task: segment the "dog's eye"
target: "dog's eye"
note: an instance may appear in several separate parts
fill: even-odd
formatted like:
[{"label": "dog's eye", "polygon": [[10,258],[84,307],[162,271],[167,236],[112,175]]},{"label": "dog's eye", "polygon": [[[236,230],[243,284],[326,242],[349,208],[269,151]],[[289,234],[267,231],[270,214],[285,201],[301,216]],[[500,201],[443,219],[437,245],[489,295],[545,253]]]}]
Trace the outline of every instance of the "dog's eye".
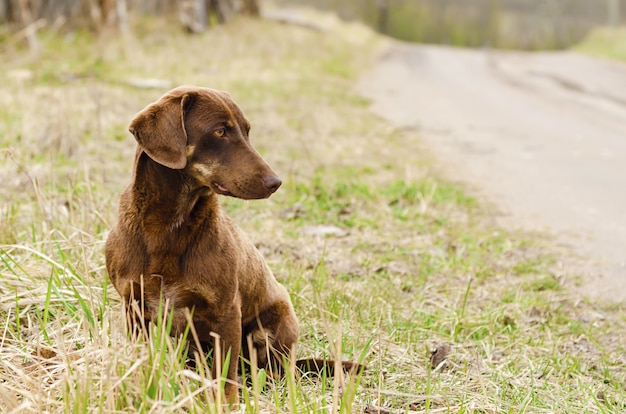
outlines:
[{"label": "dog's eye", "polygon": [[213,133],[216,137],[223,137],[225,134],[225,128],[218,128],[220,129],[216,129]]}]

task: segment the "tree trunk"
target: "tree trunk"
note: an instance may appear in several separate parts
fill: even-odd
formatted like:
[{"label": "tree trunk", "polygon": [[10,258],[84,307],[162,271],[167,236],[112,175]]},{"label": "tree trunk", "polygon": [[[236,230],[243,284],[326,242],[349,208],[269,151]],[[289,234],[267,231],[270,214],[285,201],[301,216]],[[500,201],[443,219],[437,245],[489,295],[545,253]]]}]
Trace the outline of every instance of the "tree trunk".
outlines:
[{"label": "tree trunk", "polygon": [[29,46],[32,52],[37,52],[39,48],[39,44],[36,35],[36,29],[34,25],[34,22],[31,9],[32,6],[28,0],[20,0],[19,2],[21,21],[25,31]]},{"label": "tree trunk", "polygon": [[205,0],[185,0],[181,2],[180,17],[182,23],[186,30],[192,33],[200,33],[206,30],[208,21],[207,16],[207,10]]},{"label": "tree trunk", "polygon": [[257,0],[243,0],[242,9],[241,8],[241,13],[257,17],[260,15],[260,11],[259,7],[258,2]]},{"label": "tree trunk", "polygon": [[378,11],[378,15],[377,28],[380,33],[384,34],[388,34],[389,7],[389,3],[388,0],[378,0],[377,3]]},{"label": "tree trunk", "polygon": [[0,3],[0,22],[13,23],[17,22],[19,20],[17,16],[17,9],[15,0],[7,0]]},{"label": "tree trunk", "polygon": [[[0,24],[5,23],[13,30],[23,30],[34,23],[56,26],[59,22],[69,28],[88,27],[97,31],[107,28],[116,27],[121,30],[126,30],[128,23],[127,15],[131,11],[138,14],[152,14],[159,15],[178,12],[185,28],[191,32],[201,32],[206,30],[210,20],[208,16],[213,15],[221,23],[228,23],[238,12],[253,15],[259,15],[258,0],[0,0]],[[27,34],[32,47],[36,41],[32,33]]]},{"label": "tree trunk", "polygon": [[215,13],[219,22],[223,24],[224,23],[228,23],[233,17],[235,13],[235,7],[232,0],[210,0],[210,11]]}]

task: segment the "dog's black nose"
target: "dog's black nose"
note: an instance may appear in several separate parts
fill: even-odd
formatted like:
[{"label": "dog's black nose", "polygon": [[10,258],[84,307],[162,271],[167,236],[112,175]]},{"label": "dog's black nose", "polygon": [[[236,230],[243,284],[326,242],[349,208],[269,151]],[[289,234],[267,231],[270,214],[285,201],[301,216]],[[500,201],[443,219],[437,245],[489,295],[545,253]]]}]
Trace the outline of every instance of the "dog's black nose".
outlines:
[{"label": "dog's black nose", "polygon": [[266,188],[266,189],[270,191],[270,193],[273,193],[281,186],[282,182],[280,178],[276,176],[268,176],[263,179],[263,183]]}]

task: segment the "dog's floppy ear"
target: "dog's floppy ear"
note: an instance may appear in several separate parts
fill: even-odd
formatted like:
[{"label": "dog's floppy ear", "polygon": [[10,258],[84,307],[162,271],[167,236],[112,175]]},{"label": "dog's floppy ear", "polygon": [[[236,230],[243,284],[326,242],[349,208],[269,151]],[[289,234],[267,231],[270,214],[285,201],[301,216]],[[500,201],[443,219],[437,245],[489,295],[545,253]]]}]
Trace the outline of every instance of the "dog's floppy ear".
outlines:
[{"label": "dog's floppy ear", "polygon": [[183,169],[187,162],[186,152],[187,136],[185,128],[185,110],[193,100],[193,95],[187,91],[178,91],[174,90],[166,95],[137,114],[130,124],[129,129],[141,147],[151,159],[160,164],[173,169]]}]

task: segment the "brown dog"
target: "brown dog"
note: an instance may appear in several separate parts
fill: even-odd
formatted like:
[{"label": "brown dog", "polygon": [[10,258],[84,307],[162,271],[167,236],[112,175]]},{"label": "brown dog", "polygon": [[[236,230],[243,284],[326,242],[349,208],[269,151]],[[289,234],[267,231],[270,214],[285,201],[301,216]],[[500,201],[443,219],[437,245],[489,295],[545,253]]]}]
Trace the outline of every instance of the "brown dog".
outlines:
[{"label": "brown dog", "polygon": [[298,335],[298,322],[287,291],[276,279],[253,244],[219,207],[218,194],[247,199],[267,198],[279,188],[282,182],[251,145],[248,136],[250,125],[239,108],[226,92],[187,86],[174,89],[140,112],[130,124],[130,130],[138,142],[132,183],[122,193],[119,206],[119,221],[107,239],[105,254],[110,279],[130,310],[135,302],[139,307],[146,322],[156,319],[160,302],[168,303],[173,314],[172,335],[180,335],[188,325],[187,312],[191,312],[194,328],[201,343],[209,347],[214,345],[214,333],[219,336],[224,355],[230,350],[225,395],[230,402],[236,402],[236,378],[239,355],[249,336],[262,365],[279,363],[294,348]]}]

